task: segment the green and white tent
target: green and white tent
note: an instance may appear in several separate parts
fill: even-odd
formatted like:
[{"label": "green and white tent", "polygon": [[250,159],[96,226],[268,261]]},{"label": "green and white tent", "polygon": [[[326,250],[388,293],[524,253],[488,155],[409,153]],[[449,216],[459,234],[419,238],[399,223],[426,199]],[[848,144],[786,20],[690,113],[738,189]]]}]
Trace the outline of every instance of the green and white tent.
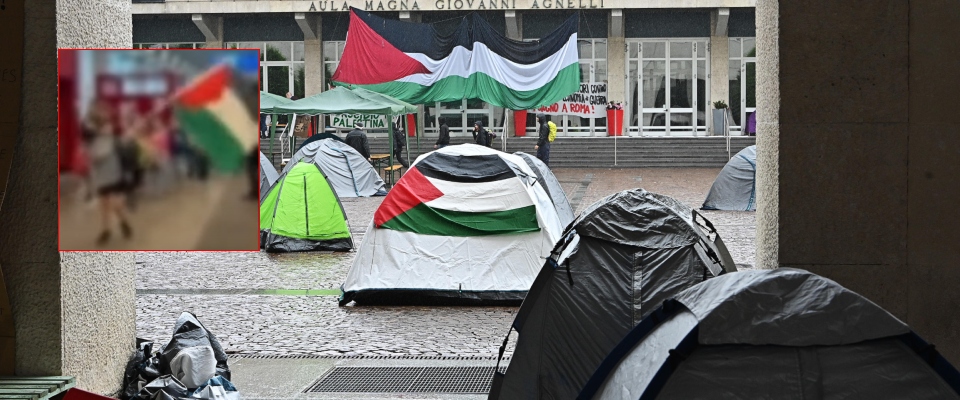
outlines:
[{"label": "green and white tent", "polygon": [[298,163],[294,168],[282,174],[263,200],[260,207],[261,246],[268,252],[285,252],[322,250],[333,251],[349,251],[354,247],[345,214],[338,198],[324,174],[316,164],[308,163]]}]

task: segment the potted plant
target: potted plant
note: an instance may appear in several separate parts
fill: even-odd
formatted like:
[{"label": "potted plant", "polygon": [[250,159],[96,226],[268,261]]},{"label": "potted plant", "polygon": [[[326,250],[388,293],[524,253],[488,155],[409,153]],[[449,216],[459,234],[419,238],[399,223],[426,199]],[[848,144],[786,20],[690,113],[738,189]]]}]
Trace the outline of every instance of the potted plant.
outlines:
[{"label": "potted plant", "polygon": [[712,112],[713,120],[713,135],[725,135],[729,128],[728,122],[726,117],[728,105],[724,101],[720,100],[713,103],[714,108]]}]

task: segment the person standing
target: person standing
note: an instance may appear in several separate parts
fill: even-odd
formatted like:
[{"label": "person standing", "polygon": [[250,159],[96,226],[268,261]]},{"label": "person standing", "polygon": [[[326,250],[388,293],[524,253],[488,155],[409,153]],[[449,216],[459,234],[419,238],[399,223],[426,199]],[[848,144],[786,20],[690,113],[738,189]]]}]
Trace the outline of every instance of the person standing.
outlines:
[{"label": "person standing", "polygon": [[406,143],[406,137],[405,132],[399,122],[393,124],[393,140],[394,144],[393,148],[394,156],[403,167],[404,168],[408,168],[409,166],[408,162],[403,159],[402,155],[403,149]]},{"label": "person standing", "polygon": [[360,153],[363,157],[369,161],[371,156],[369,145],[366,134],[362,131],[363,124],[358,121],[355,125],[355,129],[349,132],[345,138],[345,142]]},{"label": "person standing", "polygon": [[550,132],[550,128],[546,119],[546,115],[542,113],[538,113],[536,117],[539,125],[538,132],[538,139],[535,147],[536,153],[536,157],[549,166],[549,150],[550,144],[549,140]]},{"label": "person standing", "polygon": [[446,123],[445,118],[441,117],[439,119],[440,126],[439,127],[439,136],[437,141],[433,149],[440,149],[449,145],[450,141],[449,128]]},{"label": "person standing", "polygon": [[119,150],[119,140],[115,135],[109,120],[109,114],[105,104],[100,104],[92,117],[89,125],[95,134],[88,144],[87,153],[89,157],[91,179],[96,191],[98,199],[102,226],[102,231],[97,240],[97,245],[104,245],[110,239],[112,217],[117,217],[123,236],[128,239],[132,234],[132,230],[128,221],[124,196],[126,188]]},{"label": "person standing", "polygon": [[489,134],[483,127],[482,121],[477,120],[474,125],[474,129],[472,133],[476,144],[487,147],[489,147],[490,141]]}]

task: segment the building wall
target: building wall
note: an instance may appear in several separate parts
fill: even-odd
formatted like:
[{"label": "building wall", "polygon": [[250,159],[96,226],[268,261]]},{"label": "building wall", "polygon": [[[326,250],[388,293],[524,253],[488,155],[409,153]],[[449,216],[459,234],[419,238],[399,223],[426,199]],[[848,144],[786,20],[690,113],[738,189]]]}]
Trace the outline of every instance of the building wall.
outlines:
[{"label": "building wall", "polygon": [[25,1],[24,65],[22,78],[21,119],[9,181],[0,217],[0,263],[11,302],[17,338],[16,351],[16,374],[21,375],[76,375],[79,387],[96,392],[111,393],[119,389],[124,366],[135,344],[135,326],[134,263],[132,254],[88,253],[66,254],[61,258],[57,245],[57,141],[48,139],[56,137],[57,113],[57,47],[131,47],[130,3],[126,0],[80,1]]},{"label": "building wall", "polygon": [[799,267],[818,273],[870,298],[906,322],[955,364],[960,364],[960,293],[955,289],[960,279],[960,235],[952,225],[960,216],[955,203],[960,196],[960,135],[960,116],[954,110],[953,95],[960,90],[960,80],[954,72],[960,67],[960,42],[945,39],[960,36],[960,8],[949,2],[919,1],[912,2],[867,0],[798,2],[762,0],[757,9],[760,70],[779,79],[761,81],[760,91],[766,107],[759,112],[758,163],[758,261],[765,267]]}]

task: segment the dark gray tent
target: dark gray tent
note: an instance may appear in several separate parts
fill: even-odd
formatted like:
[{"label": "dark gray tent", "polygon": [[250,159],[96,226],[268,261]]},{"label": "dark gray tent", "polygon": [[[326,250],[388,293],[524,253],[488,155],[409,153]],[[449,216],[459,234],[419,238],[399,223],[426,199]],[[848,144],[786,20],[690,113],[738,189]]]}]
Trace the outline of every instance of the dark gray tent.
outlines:
[{"label": "dark gray tent", "polygon": [[755,184],[756,168],[756,145],[745,148],[739,152],[724,166],[712,186],[701,209],[708,210],[756,211],[756,188]]},{"label": "dark gray tent", "polygon": [[259,197],[261,202],[272,186],[279,178],[279,174],[270,160],[260,151],[260,174]]},{"label": "dark gray tent", "polygon": [[555,205],[563,227],[566,227],[575,217],[574,212],[559,182],[548,166],[534,156],[523,152],[516,152],[514,154],[523,158],[524,160],[537,176],[537,178],[541,185],[546,191]]},{"label": "dark gray tent", "polygon": [[378,195],[386,195],[385,184],[378,173],[368,161],[354,149],[342,141],[330,139],[322,139],[305,145],[294,154],[283,170],[284,173],[289,172],[298,162],[307,162],[315,164],[321,168],[330,183],[340,198],[358,197],[366,197]]},{"label": "dark gray tent", "polygon": [[614,194],[590,206],[567,229],[535,280],[512,326],[520,335],[507,373],[495,375],[490,394],[490,399],[573,399],[603,359],[625,334],[666,299],[705,280],[736,269],[729,256],[717,237],[714,229],[700,226],[694,211],[669,197],[635,189]]},{"label": "dark gray tent", "polygon": [[783,268],[769,271],[744,271],[710,280],[685,291],[665,303],[630,332],[605,359],[580,393],[580,399],[856,399],[960,399],[960,373],[906,325],[870,301],[832,281],[802,270]]}]

